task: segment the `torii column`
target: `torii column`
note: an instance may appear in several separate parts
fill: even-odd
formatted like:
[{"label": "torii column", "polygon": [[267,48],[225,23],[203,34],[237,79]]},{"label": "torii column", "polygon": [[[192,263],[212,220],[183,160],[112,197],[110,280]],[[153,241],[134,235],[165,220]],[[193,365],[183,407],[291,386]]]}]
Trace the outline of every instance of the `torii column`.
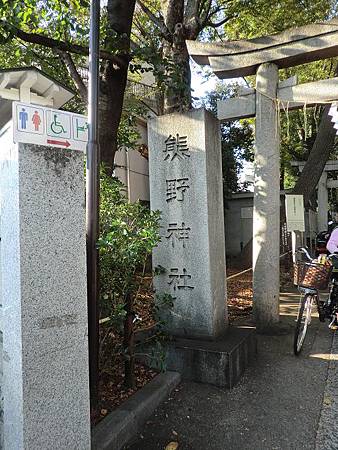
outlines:
[{"label": "torii column", "polygon": [[256,78],[256,95],[255,166],[253,228],[253,274],[254,312],[257,328],[262,330],[278,323],[279,319],[279,263],[280,241],[280,161],[279,144],[280,146],[278,115],[275,99],[277,98],[278,78],[278,67],[272,63],[266,63],[259,66]]},{"label": "torii column", "polygon": [[328,201],[328,195],[327,176],[327,172],[324,170],[319,181],[318,186],[318,231],[327,230],[328,226],[328,208],[329,210]]}]

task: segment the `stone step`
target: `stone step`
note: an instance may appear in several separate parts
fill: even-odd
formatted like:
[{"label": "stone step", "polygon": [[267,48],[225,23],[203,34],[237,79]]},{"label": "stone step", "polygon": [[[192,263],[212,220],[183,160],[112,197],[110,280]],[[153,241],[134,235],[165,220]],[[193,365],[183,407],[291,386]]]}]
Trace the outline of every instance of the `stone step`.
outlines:
[{"label": "stone step", "polygon": [[182,379],[198,382],[210,384],[231,389],[239,380],[246,368],[255,358],[257,354],[257,347],[256,332],[254,328],[242,327],[230,327],[226,335],[216,340],[202,340],[181,338],[177,338],[169,345],[167,355],[167,366],[168,370],[174,370],[181,374]]}]

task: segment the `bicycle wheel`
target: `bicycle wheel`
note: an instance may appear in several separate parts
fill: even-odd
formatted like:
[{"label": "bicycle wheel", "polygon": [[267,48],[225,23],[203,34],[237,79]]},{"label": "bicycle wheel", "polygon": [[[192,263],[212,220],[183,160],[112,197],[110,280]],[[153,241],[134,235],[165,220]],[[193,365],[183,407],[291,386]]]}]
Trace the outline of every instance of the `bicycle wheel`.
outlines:
[{"label": "bicycle wheel", "polygon": [[296,326],[294,338],[294,354],[299,355],[302,349],[306,334],[309,323],[310,325],[311,319],[312,305],[314,301],[314,294],[305,294],[301,301],[300,309],[299,309]]}]

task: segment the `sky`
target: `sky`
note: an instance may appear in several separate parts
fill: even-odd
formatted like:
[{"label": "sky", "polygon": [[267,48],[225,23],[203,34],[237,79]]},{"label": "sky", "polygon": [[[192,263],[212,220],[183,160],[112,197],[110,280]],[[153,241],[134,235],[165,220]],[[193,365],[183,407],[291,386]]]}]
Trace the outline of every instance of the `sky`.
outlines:
[{"label": "sky", "polygon": [[[199,98],[203,97],[206,93],[211,91],[215,89],[216,84],[222,81],[219,79],[206,68],[198,65],[191,60],[190,64],[192,77],[191,80],[192,93],[193,97],[197,97]],[[204,78],[209,74],[208,79]]]},{"label": "sky", "polygon": [[[223,80],[218,79],[214,74],[210,74],[210,70],[209,70],[198,65],[191,60],[190,62],[191,70],[191,84],[193,92],[192,93],[193,97],[197,97],[200,98],[206,95],[207,92],[214,90],[217,83],[221,83],[232,82],[236,81],[241,83],[242,79],[238,78],[237,79]],[[239,178],[239,182],[251,181],[253,174],[253,164],[249,162],[243,161],[243,170]],[[209,75],[207,79],[205,77],[208,73]],[[248,190],[253,190],[251,186]]]}]

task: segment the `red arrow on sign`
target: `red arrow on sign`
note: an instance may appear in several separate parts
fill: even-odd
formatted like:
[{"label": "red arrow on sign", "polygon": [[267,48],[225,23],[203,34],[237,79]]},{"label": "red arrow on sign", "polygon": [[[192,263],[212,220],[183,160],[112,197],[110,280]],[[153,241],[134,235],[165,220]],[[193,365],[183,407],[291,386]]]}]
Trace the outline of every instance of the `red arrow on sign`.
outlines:
[{"label": "red arrow on sign", "polygon": [[72,145],[67,141],[60,141],[47,139],[47,143],[49,144],[60,145],[64,146],[68,148],[68,147]]}]

